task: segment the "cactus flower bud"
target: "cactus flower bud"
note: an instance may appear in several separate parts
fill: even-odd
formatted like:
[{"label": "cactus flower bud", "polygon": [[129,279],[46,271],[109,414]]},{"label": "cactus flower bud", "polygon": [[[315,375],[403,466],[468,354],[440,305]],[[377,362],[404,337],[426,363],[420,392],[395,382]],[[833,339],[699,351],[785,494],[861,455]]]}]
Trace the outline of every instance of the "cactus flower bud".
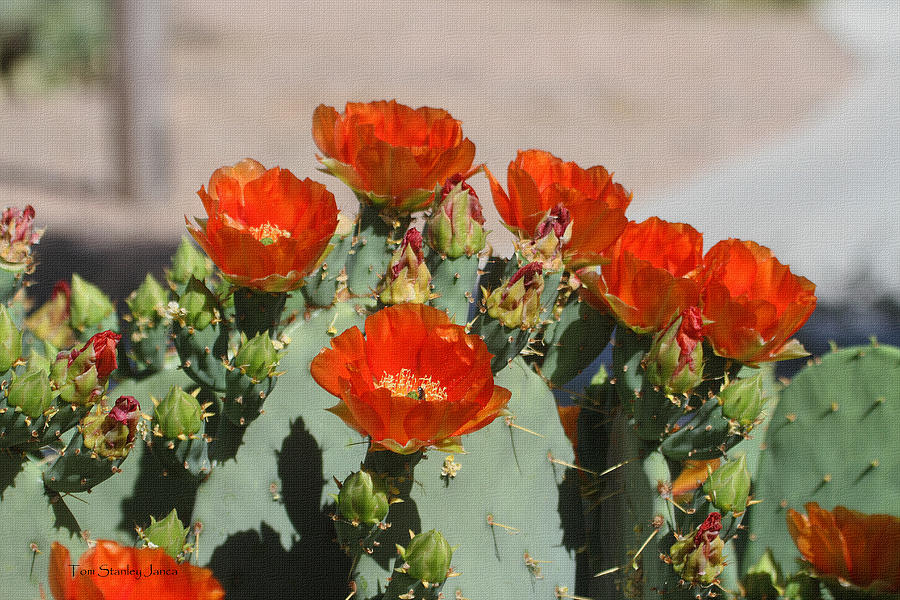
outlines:
[{"label": "cactus flower bud", "polygon": [[199,250],[184,236],[172,259],[172,268],[167,273],[168,279],[174,283],[183,285],[188,283],[192,277],[202,281],[212,273],[212,264],[203,253]]},{"label": "cactus flower bud", "polygon": [[169,392],[156,408],[153,416],[154,431],[158,431],[164,438],[175,439],[182,435],[189,436],[197,433],[202,426],[203,410],[195,396],[187,393],[181,388],[173,385]]},{"label": "cactus flower bud", "polygon": [[670,556],[674,570],[686,581],[695,584],[706,586],[712,585],[724,568],[725,563],[723,557],[724,542],[719,536],[721,529],[721,515],[714,511],[706,519],[692,534],[677,541],[670,549]]},{"label": "cactus flower bud", "polygon": [[380,287],[379,298],[384,304],[390,305],[404,303],[414,303],[423,304],[431,298],[430,288],[431,274],[425,263],[424,256],[422,249],[423,241],[420,232],[413,228],[407,231],[398,249],[394,252],[388,268]]},{"label": "cactus flower bud", "polygon": [[570,241],[572,234],[572,220],[570,211],[561,203],[551,208],[537,226],[533,239],[524,243],[522,247],[523,253],[527,260],[542,262],[547,270],[552,272],[559,271],[563,266],[563,247]]},{"label": "cactus flower bud", "polygon": [[169,556],[176,558],[183,552],[189,529],[185,527],[178,517],[176,509],[173,508],[169,514],[161,520],[157,521],[151,516],[151,524],[140,532],[140,536],[147,546],[162,548]]},{"label": "cactus flower bud", "polygon": [[9,370],[12,366],[19,358],[22,351],[22,333],[16,326],[4,305],[0,304],[0,373],[4,373]]},{"label": "cactus flower bud", "polygon": [[541,305],[540,300],[544,285],[542,274],[543,265],[539,262],[533,262],[522,267],[511,277],[507,283],[491,292],[487,299],[486,303],[489,316],[498,320],[504,326],[511,329],[519,328],[524,329],[534,328],[540,323]]},{"label": "cactus flower bud", "polygon": [[[52,369],[53,379],[58,382],[62,381],[60,387],[60,395],[65,401],[78,405],[85,405],[93,402],[101,395],[110,375],[117,367],[117,345],[122,336],[111,331],[105,331],[93,335],[81,349],[74,349],[67,353],[60,353]],[[61,360],[66,362],[64,378],[62,375]]]},{"label": "cactus flower bud", "polygon": [[740,513],[745,510],[751,482],[749,472],[747,468],[745,455],[741,454],[737,459],[733,459],[726,462],[710,474],[703,487],[705,493],[710,496],[712,504],[721,511]]},{"label": "cactus flower bud", "polygon": [[109,298],[96,286],[89,283],[76,274],[73,274],[71,286],[70,309],[70,323],[73,328],[80,331],[100,325],[106,318],[114,313],[115,309]]},{"label": "cactus flower bud", "polygon": [[268,333],[268,332],[258,334],[248,341],[244,339],[234,359],[234,366],[253,380],[260,381],[272,375],[279,361],[280,357]]},{"label": "cactus flower bud", "polygon": [[439,584],[446,580],[453,551],[449,544],[440,532],[433,530],[415,535],[405,549],[398,548],[405,563],[409,565],[406,571],[409,576],[424,582]]},{"label": "cactus flower bud", "polygon": [[49,409],[55,396],[51,389],[49,377],[46,370],[39,368],[34,370],[30,369],[20,376],[15,376],[11,382],[7,391],[9,404],[17,407],[26,415],[33,418],[38,418]]},{"label": "cactus flower bud", "polygon": [[646,362],[646,369],[650,380],[653,384],[661,387],[669,394],[682,394],[688,392],[702,382],[703,368],[703,323],[699,307],[693,306],[686,309],[666,328],[655,335]]},{"label": "cactus flower bud", "polygon": [[165,308],[169,299],[168,291],[150,274],[148,273],[143,283],[130,295],[126,301],[133,315],[140,320],[143,319],[152,321],[157,319]]},{"label": "cactus flower bud", "polygon": [[72,346],[75,342],[74,334],[68,324],[70,316],[70,303],[71,289],[68,281],[60,280],[54,286],[50,299],[25,319],[25,327],[37,338],[49,342],[58,348]]},{"label": "cactus flower bud", "polygon": [[352,473],[344,480],[337,498],[338,507],[343,518],[355,523],[373,525],[383,520],[388,513],[389,505],[386,492],[375,485],[370,474],[364,471]]},{"label": "cactus flower bud", "polygon": [[101,405],[83,419],[81,429],[85,446],[101,456],[111,459],[118,459],[126,457],[129,452],[135,437],[137,424],[140,417],[140,406],[134,397],[128,396],[121,396],[115,403],[114,407],[107,412]]},{"label": "cactus flower bud", "polygon": [[28,204],[23,211],[16,207],[5,208],[0,219],[0,264],[4,267],[14,265],[29,264],[31,260],[30,255],[32,245],[38,243],[44,231],[32,228],[36,210]]},{"label": "cactus flower bud", "polygon": [[431,216],[426,223],[425,230],[426,241],[434,250],[450,258],[456,258],[463,255],[471,256],[480,252],[485,247],[486,241],[485,223],[480,202],[473,188],[463,180],[462,175],[457,174],[447,180],[440,193],[440,201],[435,207]]},{"label": "cactus flower bud", "polygon": [[192,276],[184,292],[178,301],[179,305],[184,311],[184,323],[199,331],[204,330],[213,320],[216,316],[217,299],[201,280]]},{"label": "cactus flower bud", "polygon": [[722,388],[718,395],[719,401],[722,406],[723,415],[735,422],[742,428],[750,428],[757,422],[763,409],[768,401],[768,397],[764,397],[762,383],[762,372],[750,377],[732,381]]}]

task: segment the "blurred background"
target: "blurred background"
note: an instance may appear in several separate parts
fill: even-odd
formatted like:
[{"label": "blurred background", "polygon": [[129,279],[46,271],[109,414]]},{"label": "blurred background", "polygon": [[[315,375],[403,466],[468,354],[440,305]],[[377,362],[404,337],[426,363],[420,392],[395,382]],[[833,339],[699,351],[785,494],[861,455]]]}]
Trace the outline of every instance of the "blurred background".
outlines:
[{"label": "blurred background", "polygon": [[[209,0],[0,0],[0,197],[4,205],[33,205],[46,234],[37,251],[40,262],[30,294],[40,302],[48,296],[54,282],[78,272],[121,302],[149,270],[160,276],[184,230],[184,216],[203,214],[196,192],[216,168],[248,156],[327,183],[343,209],[353,212],[355,201],[339,182],[317,171],[310,116],[320,102],[342,110],[345,102],[395,98],[406,105],[443,107],[459,119],[478,150],[476,159],[502,175],[518,149],[541,148],[586,167],[602,163],[635,196],[628,215],[637,221],[653,215],[689,223],[705,234],[706,248],[726,237],[750,238],[771,248],[779,259],[818,284],[819,308],[800,335],[807,348],[820,354],[832,339],[843,345],[876,335],[884,342],[900,343],[900,4],[894,0],[682,0],[477,1],[245,2]],[[511,239],[490,207],[496,251],[510,253]],[[484,178],[472,182],[487,205],[490,195]]]}]

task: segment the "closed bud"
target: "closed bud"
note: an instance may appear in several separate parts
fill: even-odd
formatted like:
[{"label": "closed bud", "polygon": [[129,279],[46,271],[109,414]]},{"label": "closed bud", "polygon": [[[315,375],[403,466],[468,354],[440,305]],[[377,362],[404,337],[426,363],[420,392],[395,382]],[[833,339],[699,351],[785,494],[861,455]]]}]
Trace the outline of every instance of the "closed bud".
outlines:
[{"label": "closed bud", "polygon": [[440,193],[440,198],[425,226],[426,243],[437,252],[450,258],[456,258],[463,255],[471,256],[480,252],[484,249],[486,242],[485,222],[480,202],[473,188],[464,181],[461,175],[456,175],[447,180]]},{"label": "closed bud", "polygon": [[37,338],[51,343],[57,347],[67,347],[73,345],[75,341],[74,333],[69,326],[71,287],[67,281],[61,280],[55,284],[50,299],[25,319],[25,327]]},{"label": "closed bud", "polygon": [[216,315],[217,299],[201,280],[192,277],[188,283],[186,289],[179,299],[178,304],[183,311],[185,324],[201,331],[211,324]]},{"label": "closed bud", "polygon": [[173,508],[164,519],[157,521],[151,515],[151,524],[140,532],[141,539],[148,547],[160,547],[171,557],[176,558],[183,552],[189,529],[185,527],[178,517],[176,509]]},{"label": "closed bud", "polygon": [[399,248],[394,252],[387,271],[379,287],[379,299],[385,304],[390,305],[404,303],[426,303],[431,297],[430,287],[431,281],[431,274],[425,263],[422,247],[423,243],[422,237],[418,230],[413,228],[407,231]]},{"label": "closed bud", "polygon": [[714,471],[710,475],[704,484],[703,490],[710,498],[713,505],[720,510],[729,512],[740,513],[745,510],[751,482],[749,472],[747,468],[745,455],[741,454],[738,458],[727,461]]},{"label": "closed bud", "polygon": [[73,274],[71,286],[70,309],[70,323],[73,329],[80,331],[98,326],[109,316],[113,314],[115,309],[109,298],[96,286],[89,283],[76,274]]},{"label": "closed bud", "polygon": [[138,402],[132,396],[121,396],[115,403],[114,407],[107,411],[102,405],[98,405],[92,412],[83,419],[81,429],[85,446],[100,456],[111,459],[120,459],[126,457],[130,451],[136,434],[137,423],[140,417],[140,408]]},{"label": "closed bud", "polygon": [[155,320],[162,314],[168,302],[169,296],[168,292],[152,275],[148,273],[144,281],[129,297],[126,301],[133,315],[139,319],[150,320]]},{"label": "closed bud", "polygon": [[153,419],[153,429],[169,439],[175,439],[182,435],[189,436],[197,433],[202,425],[203,411],[197,399],[192,395],[185,392],[181,387],[173,386],[169,392],[155,409]]},{"label": "closed bud", "polygon": [[174,283],[183,285],[188,283],[192,277],[202,281],[212,273],[212,265],[205,255],[200,251],[186,238],[182,238],[181,243],[172,259],[172,268],[167,273],[169,280]]},{"label": "closed bud", "polygon": [[41,368],[33,369],[29,368],[22,376],[14,376],[7,391],[8,403],[19,408],[23,414],[36,419],[49,409],[55,396],[50,386],[50,381],[47,371]]},{"label": "closed bud", "polygon": [[279,354],[267,332],[258,334],[249,340],[244,339],[233,361],[235,367],[255,381],[260,381],[273,374],[280,359]]},{"label": "closed bud", "polygon": [[504,326],[511,329],[530,329],[538,326],[541,321],[541,305],[540,301],[544,286],[544,281],[542,275],[542,263],[534,262],[520,268],[505,284],[491,292],[487,299],[486,304],[489,316],[496,319]]},{"label": "closed bud", "polygon": [[0,304],[0,373],[6,373],[18,359],[22,351],[22,332],[16,327],[5,305]]},{"label": "closed bud", "polygon": [[686,394],[702,382],[703,370],[703,324],[699,307],[688,307],[668,327],[655,335],[645,363],[648,376],[651,383],[664,389],[667,394]]},{"label": "closed bud", "polygon": [[338,508],[343,518],[354,523],[373,525],[383,520],[388,513],[389,505],[386,492],[374,483],[370,474],[364,471],[352,473],[344,480],[337,498]]},{"label": "closed bud", "polygon": [[750,377],[732,381],[722,388],[718,395],[724,416],[736,422],[743,428],[750,428],[757,422],[768,400],[763,394],[762,381],[762,372]]},{"label": "closed bud", "polygon": [[449,544],[440,532],[432,530],[413,537],[406,549],[402,553],[402,557],[405,563],[409,565],[406,571],[409,576],[424,582],[439,584],[446,580],[449,569],[453,551]]}]

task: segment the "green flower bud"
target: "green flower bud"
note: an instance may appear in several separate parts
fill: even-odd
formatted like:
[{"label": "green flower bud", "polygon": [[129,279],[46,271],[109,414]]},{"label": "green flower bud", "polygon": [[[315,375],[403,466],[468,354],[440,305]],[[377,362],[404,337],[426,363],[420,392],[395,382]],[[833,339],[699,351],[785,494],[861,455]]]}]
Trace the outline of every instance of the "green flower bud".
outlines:
[{"label": "green flower bud", "polygon": [[233,361],[235,367],[255,381],[261,381],[272,374],[279,361],[280,357],[267,331],[258,334],[248,341],[244,339]]},{"label": "green flower bud", "polygon": [[133,315],[139,319],[156,320],[165,308],[169,298],[168,292],[152,275],[148,273],[143,283],[129,297],[126,301]]},{"label": "green flower bud", "polygon": [[127,456],[132,446],[136,432],[137,423],[140,417],[140,408],[138,403],[132,396],[121,396],[116,402],[114,407],[108,410],[99,404],[84,418],[80,427],[85,446],[100,456],[111,459],[121,459]]},{"label": "green flower bud", "polygon": [[510,278],[508,282],[491,292],[486,301],[487,310],[489,316],[496,319],[504,326],[511,329],[530,329],[538,326],[541,320],[541,305],[540,300],[544,287],[541,263],[535,262],[522,267]]},{"label": "green flower bud", "polygon": [[401,551],[401,555],[405,563],[409,565],[406,571],[409,576],[424,582],[433,583],[441,583],[446,580],[449,569],[453,551],[448,543],[441,533],[435,530],[415,535],[406,549]]},{"label": "green flower bud", "polygon": [[9,404],[17,407],[26,415],[36,419],[49,409],[55,396],[50,386],[50,381],[47,371],[42,369],[29,369],[21,376],[15,376],[11,382],[7,391]]},{"label": "green flower bud", "polygon": [[373,525],[383,520],[388,513],[389,505],[386,492],[375,485],[370,474],[364,471],[352,473],[344,480],[337,498],[338,507],[341,515],[350,522],[368,525]]},{"label": "green flower bud", "polygon": [[745,510],[750,487],[750,475],[746,465],[746,456],[742,454],[738,458],[727,461],[712,473],[704,483],[703,490],[711,499],[712,504],[720,510],[729,512],[740,513]]},{"label": "green flower bud", "polygon": [[702,318],[698,307],[689,307],[666,328],[655,335],[646,360],[646,371],[651,383],[664,389],[667,394],[681,395],[690,391],[702,382],[703,369]]},{"label": "green flower bud", "polygon": [[0,373],[4,373],[10,369],[15,361],[19,358],[22,351],[22,332],[16,327],[5,305],[0,304]]},{"label": "green flower bud", "polygon": [[178,302],[180,307],[184,310],[184,321],[186,325],[194,327],[197,331],[202,331],[212,322],[216,315],[217,299],[201,280],[192,276]]},{"label": "green flower bud", "polygon": [[480,252],[484,249],[486,242],[485,222],[479,200],[473,188],[464,182],[461,175],[456,175],[447,180],[438,197],[442,199],[434,208],[432,215],[425,224],[425,238],[431,248],[449,258],[456,258],[463,255],[471,256]]},{"label": "green flower bud", "polygon": [[25,321],[25,328],[31,332],[36,338],[50,343],[59,348],[68,347],[74,344],[76,340],[74,333],[69,326],[69,311],[71,288],[68,282],[60,280],[55,285],[50,299],[28,316]]},{"label": "green flower bud", "polygon": [[203,418],[203,410],[195,396],[187,393],[181,388],[173,385],[168,394],[155,409],[153,420],[153,430],[162,434],[165,438],[174,439],[180,436],[189,436],[197,433],[201,429]]},{"label": "green flower bud", "polygon": [[426,303],[431,297],[430,285],[431,281],[431,274],[425,263],[422,247],[423,242],[422,237],[417,229],[410,229],[406,233],[400,247],[394,252],[386,273],[379,287],[379,299],[385,304],[390,305],[402,303]]},{"label": "green flower bud", "polygon": [[151,515],[151,525],[141,531],[140,536],[147,546],[162,548],[169,556],[176,558],[183,552],[189,530],[185,527],[178,517],[176,509],[173,509],[163,520],[157,521]]},{"label": "green flower bud", "polygon": [[769,399],[763,395],[762,382],[762,372],[751,377],[732,381],[722,388],[718,395],[724,416],[738,423],[742,428],[749,429],[756,423]]},{"label": "green flower bud", "polygon": [[103,322],[105,318],[114,313],[114,306],[108,297],[96,286],[89,283],[76,274],[73,273],[71,287],[70,312],[70,323],[73,328],[79,331],[95,327]]},{"label": "green flower bud", "polygon": [[212,273],[212,267],[206,256],[201,252],[184,236],[172,260],[172,269],[167,273],[168,279],[174,283],[183,285],[188,283],[192,277],[202,281]]}]

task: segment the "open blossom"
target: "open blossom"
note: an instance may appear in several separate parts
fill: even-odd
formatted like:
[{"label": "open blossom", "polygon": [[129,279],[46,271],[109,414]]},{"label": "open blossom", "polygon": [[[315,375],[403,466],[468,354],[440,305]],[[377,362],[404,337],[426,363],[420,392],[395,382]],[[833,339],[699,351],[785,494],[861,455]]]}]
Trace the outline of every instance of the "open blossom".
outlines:
[{"label": "open blossom", "polygon": [[490,366],[491,356],[484,341],[476,335],[466,333],[464,327],[451,323],[445,312],[423,304],[399,304],[379,311],[366,319],[364,336],[357,327],[352,327],[333,339],[330,348],[323,349],[312,361],[311,372],[317,383],[341,401],[330,410],[351,427],[371,438],[374,446],[404,454],[409,454],[430,446],[447,449],[459,449],[459,436],[473,432],[489,424],[502,413],[510,397],[510,391],[495,385]]},{"label": "open blossom", "polygon": [[97,540],[92,548],[83,553],[76,561],[72,561],[68,548],[56,542],[52,543],[48,576],[51,594],[55,600],[222,600],[225,596],[224,589],[214,577],[211,570],[186,563],[178,563],[161,548],[138,548],[123,546],[108,540]]},{"label": "open blossom", "polygon": [[872,592],[900,593],[900,518],[885,514],[864,514],[838,505],[833,511],[824,510],[815,501],[805,504],[807,515],[788,509],[787,523],[790,534],[804,560],[811,564],[819,576],[835,578],[843,585],[851,584]]},{"label": "open blossom", "polygon": [[347,103],[344,114],[340,114],[333,108],[321,104],[315,111],[313,118],[313,138],[324,156],[319,158],[325,169],[348,185],[362,202],[403,214],[424,210],[432,202],[435,188],[454,174],[469,171],[474,158],[476,146],[468,139],[463,137],[461,123],[444,110],[426,107],[414,109],[392,100],[366,103]]},{"label": "open blossom", "polygon": [[490,172],[486,170],[495,206],[507,226],[523,240],[528,240],[539,247],[535,251],[548,259],[557,243],[562,244],[562,260],[570,270],[603,262],[602,253],[619,237],[628,222],[624,213],[632,198],[619,183],[614,183],[610,174],[601,165],[583,169],[573,162],[564,162],[548,152],[537,150],[526,150],[518,153],[515,161],[509,164],[507,176],[508,194]]},{"label": "open blossom", "polygon": [[269,292],[285,292],[301,287],[304,278],[316,268],[328,249],[328,244],[337,226],[337,209],[334,197],[323,185],[309,179],[299,180],[290,171],[277,167],[268,170],[255,160],[245,159],[230,167],[222,167],[211,175],[208,191],[202,187],[198,192],[209,219],[198,219],[196,228],[187,221],[189,231],[229,281],[237,285]]},{"label": "open blossom", "polygon": [[702,273],[702,310],[704,318],[710,322],[705,332],[716,354],[750,364],[801,357],[808,354],[796,339],[789,339],[809,318],[816,306],[815,285],[807,279],[793,274],[773,256],[769,249],[754,242],[729,239],[715,244],[704,257]]},{"label": "open blossom", "polygon": [[578,276],[585,288],[583,294],[586,300],[596,308],[609,310],[621,323],[640,333],[658,331],[667,326],[686,309],[699,304],[700,288],[696,276],[702,260],[702,235],[689,225],[681,223],[671,223],[652,217],[640,223],[629,222],[621,236],[604,254],[610,261],[599,268],[587,268],[579,271]]}]

